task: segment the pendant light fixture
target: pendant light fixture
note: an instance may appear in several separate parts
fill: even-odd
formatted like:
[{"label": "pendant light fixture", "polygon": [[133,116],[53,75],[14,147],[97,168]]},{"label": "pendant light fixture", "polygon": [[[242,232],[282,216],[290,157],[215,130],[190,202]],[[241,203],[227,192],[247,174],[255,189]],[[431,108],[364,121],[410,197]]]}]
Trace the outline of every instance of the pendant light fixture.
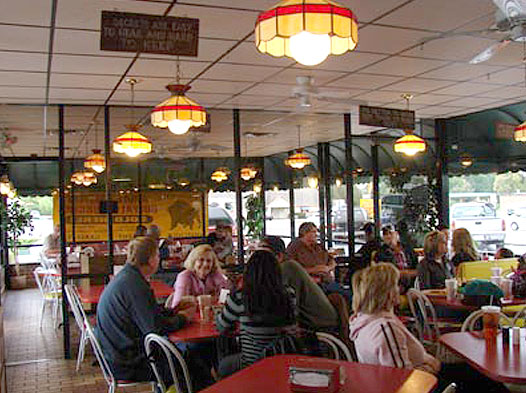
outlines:
[{"label": "pendant light fixture", "polygon": [[225,167],[219,167],[213,172],[211,176],[211,180],[218,182],[216,183],[220,183],[223,181],[227,180],[230,173],[229,169]]},{"label": "pendant light fixture", "polygon": [[[105,159],[101,153],[101,149],[92,149],[93,154],[87,157],[84,163],[84,167],[92,170],[97,173],[101,173],[105,170],[106,166]],[[95,146],[97,146],[98,138],[98,128],[96,120],[94,124],[95,130]]]},{"label": "pendant light fixture", "polygon": [[[413,130],[405,130],[406,135],[396,140],[394,147],[395,152],[404,154],[408,156],[413,156],[418,153],[426,151],[426,144],[424,140],[418,136],[413,133]],[[413,95],[405,93],[401,96],[407,101],[407,108],[409,111],[409,102]]]},{"label": "pendant light fixture", "polygon": [[295,153],[290,155],[284,162],[284,164],[294,169],[298,169],[300,170],[309,165],[311,165],[311,160],[309,156],[304,153],[303,148],[301,148],[300,129],[300,125],[297,126],[298,140],[298,148]]},{"label": "pendant light fixture", "polygon": [[318,185],[319,181],[317,176],[316,175],[312,175],[307,178],[307,183],[309,187],[310,188],[314,189],[318,187]]},{"label": "pendant light fixture", "polygon": [[184,95],[192,87],[180,83],[180,64],[178,56],[177,63],[176,83],[165,86],[170,92],[172,96],[158,105],[152,110],[151,117],[151,124],[156,127],[163,128],[168,128],[173,134],[180,135],[187,133],[190,127],[199,127],[206,124],[206,111],[202,106]]},{"label": "pendant light fixture", "polygon": [[358,28],[356,16],[348,9],[331,0],[282,0],[271,9],[260,14],[257,19],[255,27],[256,45],[259,51],[277,57],[287,56],[304,65],[311,66],[321,63],[330,55],[341,55],[348,51],[354,50],[358,42]]},{"label": "pendant light fixture", "polygon": [[[240,175],[243,180],[248,181],[255,178],[258,172],[255,166],[255,165],[248,163],[242,167],[240,171]],[[247,138],[245,135],[245,156],[247,157],[249,156],[248,149]]]},{"label": "pendant light fixture", "polygon": [[[136,157],[142,154],[150,153],[152,149],[152,144],[149,139],[138,132],[140,127],[136,124],[125,125],[128,131],[116,138],[113,142],[113,150],[117,153],[123,153],[131,157]],[[133,78],[127,78],[126,81],[130,86],[131,90],[131,100],[132,122],[134,118],[134,87],[138,82],[138,80]]]},{"label": "pendant light fixture", "polygon": [[3,175],[0,179],[0,194],[6,196],[7,196],[12,189],[14,189],[14,187],[12,183],[9,179],[7,175]]},{"label": "pendant light fixture", "polygon": [[463,154],[459,159],[459,161],[462,167],[467,168],[473,165],[473,159],[470,155],[466,154]]},{"label": "pendant light fixture", "polygon": [[339,188],[340,187],[343,185],[343,179],[340,177],[336,177],[335,180],[335,186]]}]

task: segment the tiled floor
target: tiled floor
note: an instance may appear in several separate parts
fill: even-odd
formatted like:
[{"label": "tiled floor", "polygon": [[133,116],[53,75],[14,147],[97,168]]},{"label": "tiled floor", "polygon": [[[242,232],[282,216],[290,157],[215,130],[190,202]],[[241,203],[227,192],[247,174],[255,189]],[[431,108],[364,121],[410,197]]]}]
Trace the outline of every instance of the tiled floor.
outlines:
[{"label": "tiled floor", "polygon": [[[96,365],[90,347],[79,372],[75,373],[75,367],[78,344],[78,330],[71,316],[71,334],[72,360],[65,360],[63,354],[62,329],[54,329],[50,312],[47,309],[42,329],[39,328],[40,295],[37,289],[28,289],[8,292],[5,305],[4,323],[7,367],[7,385],[9,393],[45,393],[58,392],[81,393],[107,392],[108,388],[97,363]],[[147,392],[152,390],[134,387],[136,388],[118,389],[119,392]]]}]

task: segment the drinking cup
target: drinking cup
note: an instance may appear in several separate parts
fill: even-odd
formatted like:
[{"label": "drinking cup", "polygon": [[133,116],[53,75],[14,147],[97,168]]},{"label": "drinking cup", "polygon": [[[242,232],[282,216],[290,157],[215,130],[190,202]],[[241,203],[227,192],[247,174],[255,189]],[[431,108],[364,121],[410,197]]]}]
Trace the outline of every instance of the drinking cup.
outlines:
[{"label": "drinking cup", "polygon": [[[212,304],[212,295],[201,295],[197,297],[197,299],[199,308],[200,316],[201,319],[205,320],[207,319],[205,307],[210,307]],[[210,313],[209,309],[207,313]]]},{"label": "drinking cup", "polygon": [[491,275],[494,276],[498,276],[500,277],[502,273],[502,268],[498,267],[492,267],[491,270]]},{"label": "drinking cup", "polygon": [[511,299],[513,298],[513,294],[512,290],[513,282],[511,279],[503,278],[505,279],[501,279],[501,285],[500,285],[506,299]]},{"label": "drinking cup", "polygon": [[495,285],[500,287],[501,280],[501,276],[493,276],[490,278],[490,282],[491,282]]},{"label": "drinking cup", "polygon": [[445,279],[445,284],[447,296],[447,299],[450,300],[454,299],[456,297],[457,293],[458,282],[455,278]]},{"label": "drinking cup", "polygon": [[485,339],[490,341],[495,339],[497,335],[499,323],[500,315],[500,307],[496,306],[484,306],[480,308],[483,312],[483,332]]}]

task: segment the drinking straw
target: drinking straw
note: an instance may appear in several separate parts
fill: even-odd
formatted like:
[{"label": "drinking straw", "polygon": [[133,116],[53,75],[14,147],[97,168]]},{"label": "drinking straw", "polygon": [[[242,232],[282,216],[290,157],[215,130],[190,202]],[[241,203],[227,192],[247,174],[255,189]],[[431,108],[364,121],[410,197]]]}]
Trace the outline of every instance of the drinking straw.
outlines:
[{"label": "drinking straw", "polygon": [[490,298],[490,304],[488,305],[492,306],[493,299],[493,295],[491,295]]}]

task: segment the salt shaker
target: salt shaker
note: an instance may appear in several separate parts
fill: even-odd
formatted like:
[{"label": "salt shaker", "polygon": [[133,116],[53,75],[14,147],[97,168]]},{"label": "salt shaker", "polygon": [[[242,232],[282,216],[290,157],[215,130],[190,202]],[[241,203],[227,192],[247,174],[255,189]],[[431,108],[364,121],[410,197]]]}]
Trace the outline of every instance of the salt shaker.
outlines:
[{"label": "salt shaker", "polygon": [[513,327],[512,339],[513,345],[519,345],[520,343],[520,328],[518,327]]},{"label": "salt shaker", "polygon": [[509,345],[510,335],[510,327],[503,327],[502,330],[502,344],[506,346]]}]

